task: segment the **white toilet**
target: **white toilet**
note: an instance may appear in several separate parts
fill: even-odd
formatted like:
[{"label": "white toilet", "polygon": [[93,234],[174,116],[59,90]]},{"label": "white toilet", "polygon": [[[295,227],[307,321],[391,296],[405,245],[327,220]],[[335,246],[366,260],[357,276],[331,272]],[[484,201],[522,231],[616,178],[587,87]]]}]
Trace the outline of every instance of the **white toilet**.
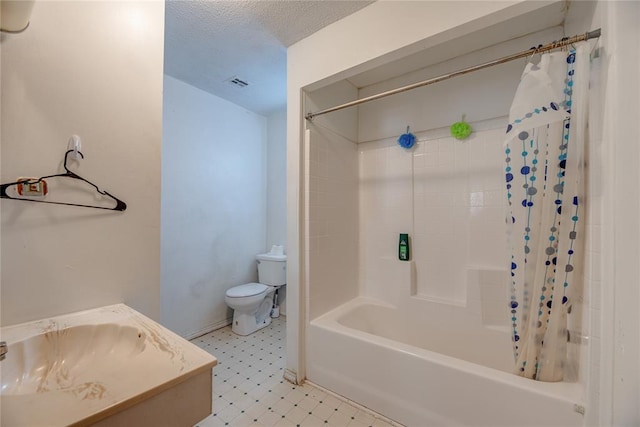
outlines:
[{"label": "white toilet", "polygon": [[233,287],[227,290],[225,297],[226,304],[234,310],[232,328],[233,333],[244,336],[248,335],[270,324],[272,310],[274,306],[274,292],[286,283],[286,255],[270,254],[270,253],[257,255],[258,271],[258,279],[260,283],[249,283]]}]

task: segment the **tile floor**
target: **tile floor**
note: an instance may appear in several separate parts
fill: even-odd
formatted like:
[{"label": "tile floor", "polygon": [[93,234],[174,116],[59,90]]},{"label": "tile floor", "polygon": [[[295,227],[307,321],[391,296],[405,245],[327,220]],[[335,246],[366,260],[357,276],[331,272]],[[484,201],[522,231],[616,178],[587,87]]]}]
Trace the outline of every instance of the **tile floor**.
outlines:
[{"label": "tile floor", "polygon": [[347,402],[308,384],[296,386],[283,379],[286,341],[284,316],[280,316],[267,327],[251,335],[244,337],[233,334],[230,325],[190,341],[212,354],[218,359],[218,365],[214,368],[213,389],[213,414],[196,425],[200,427],[216,427],[220,426],[243,427],[248,426],[263,427],[313,427],[318,426],[347,427],[389,427],[399,425],[366,410],[352,405]]}]

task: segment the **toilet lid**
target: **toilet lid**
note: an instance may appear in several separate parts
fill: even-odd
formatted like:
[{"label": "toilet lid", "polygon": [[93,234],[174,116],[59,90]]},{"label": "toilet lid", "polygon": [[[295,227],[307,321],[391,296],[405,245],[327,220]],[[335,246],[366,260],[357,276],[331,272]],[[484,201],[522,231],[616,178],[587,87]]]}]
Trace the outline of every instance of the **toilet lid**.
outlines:
[{"label": "toilet lid", "polygon": [[258,283],[249,283],[230,288],[226,292],[226,297],[236,298],[254,296],[264,292],[268,289],[268,286]]}]

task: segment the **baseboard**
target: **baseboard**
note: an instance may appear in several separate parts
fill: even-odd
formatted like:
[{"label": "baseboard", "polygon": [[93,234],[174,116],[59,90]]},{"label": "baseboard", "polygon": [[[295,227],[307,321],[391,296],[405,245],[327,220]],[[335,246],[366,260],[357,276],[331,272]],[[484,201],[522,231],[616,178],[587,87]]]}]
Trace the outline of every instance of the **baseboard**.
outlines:
[{"label": "baseboard", "polygon": [[358,403],[328,389],[308,380],[304,380],[305,384],[307,384],[320,390],[334,397],[339,400],[343,401],[356,408],[373,416],[374,418],[379,419],[394,427],[404,427],[404,425],[387,417],[368,408]]},{"label": "baseboard", "polygon": [[183,338],[190,340],[201,336],[211,332],[229,325],[232,323],[232,318],[229,318],[209,325],[195,332],[188,334]]},{"label": "baseboard", "polygon": [[[213,324],[208,325],[205,327],[197,331],[183,336],[186,340],[190,340],[201,336],[216,330],[227,326],[232,324],[232,318],[229,318]],[[280,313],[280,316],[287,318],[285,313]],[[294,377],[295,379],[295,372]]]},{"label": "baseboard", "polygon": [[294,371],[290,369],[286,368],[283,375],[284,379],[289,382],[296,385],[300,385],[299,384],[297,380],[297,373]]}]

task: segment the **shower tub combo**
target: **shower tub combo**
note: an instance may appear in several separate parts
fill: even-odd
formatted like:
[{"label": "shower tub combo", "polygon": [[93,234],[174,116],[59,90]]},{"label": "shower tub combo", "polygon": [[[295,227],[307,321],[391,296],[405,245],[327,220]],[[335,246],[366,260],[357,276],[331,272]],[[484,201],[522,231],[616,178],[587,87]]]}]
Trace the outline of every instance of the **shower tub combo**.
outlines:
[{"label": "shower tub combo", "polygon": [[582,390],[578,382],[544,383],[526,379],[510,373],[514,364],[508,332],[497,328],[479,327],[473,331],[465,321],[464,307],[451,307],[417,298],[399,308],[372,298],[358,297],[311,321],[308,329],[307,376],[309,380],[408,426],[444,425],[517,426],[581,426],[583,422]]}]

